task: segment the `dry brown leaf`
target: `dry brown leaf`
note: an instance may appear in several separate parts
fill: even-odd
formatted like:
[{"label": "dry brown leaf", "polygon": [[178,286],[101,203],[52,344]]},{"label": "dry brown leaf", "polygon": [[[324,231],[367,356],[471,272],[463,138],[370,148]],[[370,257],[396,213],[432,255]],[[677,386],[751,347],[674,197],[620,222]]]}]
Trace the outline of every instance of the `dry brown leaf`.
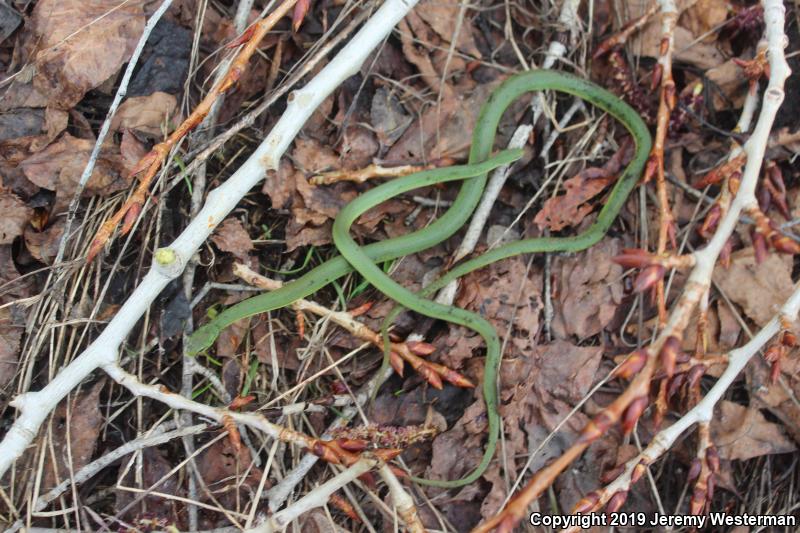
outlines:
[{"label": "dry brown leaf", "polygon": [[[228,509],[236,508],[237,502],[246,501],[258,487],[263,472],[252,463],[250,450],[244,445],[237,452],[233,447],[229,438],[225,437],[207,448],[200,456],[197,461],[197,468],[204,481],[221,506]],[[209,501],[208,495],[202,495],[202,501]]]},{"label": "dry brown leaf", "polygon": [[135,135],[126,129],[122,133],[120,144],[120,153],[122,157],[122,162],[126,173],[131,173],[139,162],[149,151],[145,144],[138,140]]},{"label": "dry brown leaf", "polygon": [[710,91],[713,96],[712,102],[714,110],[722,110],[732,108],[736,109],[741,107],[747,94],[749,84],[747,79],[743,74],[743,69],[732,60],[729,60],[706,71],[706,76],[710,83],[713,83],[719,91],[715,90]]},{"label": "dry brown leaf", "polygon": [[0,211],[2,215],[0,218],[0,245],[11,244],[15,238],[22,234],[33,212],[20,198],[11,192],[0,189]]},{"label": "dry brown leaf", "polygon": [[[602,347],[579,347],[565,341],[558,341],[550,345],[537,347],[533,356],[523,356],[505,360],[501,369],[501,413],[505,429],[504,452],[506,459],[502,462],[513,469],[502,477],[515,477],[523,466],[531,450],[541,448],[537,453],[530,468],[537,470],[562,453],[576,437],[588,417],[579,411],[559,430],[558,437],[545,442],[550,435],[591,388],[601,359]],[[609,435],[594,444],[587,459],[572,476],[572,485],[578,480],[585,491],[596,488],[602,471],[614,460],[618,443],[615,436]],[[506,496],[507,484],[494,483],[481,508],[482,515],[487,518],[497,512]],[[567,508],[574,504],[579,494],[574,488],[561,490],[559,497]]]},{"label": "dry brown leaf", "polygon": [[791,276],[792,266],[792,257],[772,253],[760,264],[756,264],[753,249],[749,247],[735,252],[731,256],[731,264],[729,268],[717,268],[714,272],[713,279],[729,299],[741,307],[745,315],[760,326],[766,324],[776,313],[784,303],[793,284]]},{"label": "dry brown leaf", "polygon": [[[456,301],[457,306],[479,312],[491,322],[497,331],[502,332],[508,331],[509,325],[513,323],[513,327],[511,340],[515,348],[514,353],[522,353],[530,349],[539,330],[539,318],[543,305],[540,293],[542,285],[541,273],[532,268],[529,273],[526,260],[521,257],[513,257],[492,264],[468,275],[462,281],[462,287]],[[460,364],[448,359],[447,364]],[[456,350],[452,353],[459,353],[463,350]]]},{"label": "dry brown leaf", "polygon": [[112,121],[111,131],[118,131],[122,129],[129,129],[142,132],[155,137],[160,138],[165,127],[169,131],[169,121],[175,111],[177,104],[176,96],[158,91],[146,96],[131,97],[125,100],[120,106]]},{"label": "dry brown leaf", "polygon": [[66,110],[71,108],[81,100],[87,91],[100,85],[117,72],[130,57],[143,30],[145,19],[141,3],[134,2],[122,4],[116,0],[44,0],[36,3],[31,18],[32,40],[38,51],[35,55],[36,73],[33,78],[34,87],[40,92],[47,96],[52,106]]},{"label": "dry brown leaf", "polygon": [[273,209],[283,209],[288,207],[296,189],[297,180],[302,176],[295,176],[295,171],[291,163],[286,159],[282,157],[279,167],[276,171],[271,170],[267,172],[264,183],[262,187],[262,193],[268,196],[271,200]]},{"label": "dry brown leaf", "polygon": [[[477,401],[468,406],[462,416],[456,423],[453,428],[441,434],[434,439],[430,465],[425,474],[426,479],[456,479],[468,474],[477,466],[483,456],[483,442],[487,428],[487,421],[483,401]],[[452,452],[459,449],[459,453]]]},{"label": "dry brown leaf", "polygon": [[[748,390],[752,391],[752,398],[758,401],[759,406],[764,406],[774,416],[783,423],[786,430],[796,443],[800,443],[800,406],[797,402],[797,398],[800,394],[800,382],[795,379],[786,379],[788,387],[784,387],[783,383],[772,383],[770,366],[761,360],[755,360],[745,368]],[[794,355],[782,361],[781,370],[787,376],[796,376],[800,370],[800,358]]]},{"label": "dry brown leaf", "polygon": [[[472,141],[472,134],[480,107],[486,100],[491,92],[502,79],[495,82],[479,84],[467,97],[460,92],[451,97],[445,95],[438,110],[423,113],[392,147],[384,159],[394,163],[423,161],[448,157],[456,158],[466,153]],[[519,101],[524,105],[524,99]]]},{"label": "dry brown leaf", "polygon": [[19,355],[20,343],[24,329],[24,316],[15,316],[15,308],[0,308],[0,390],[12,382],[15,376],[17,369]]},{"label": "dry brown leaf", "polygon": [[303,514],[300,518],[299,530],[309,533],[339,533],[343,530],[334,523],[324,511],[320,510],[313,510]]},{"label": "dry brown leaf", "polygon": [[542,208],[536,216],[535,221],[540,229],[548,228],[554,231],[558,231],[568,226],[577,226],[595,208],[589,201],[599,194],[610,184],[614,182],[622,169],[622,165],[632,157],[632,144],[627,137],[620,148],[601,166],[595,166],[584,168],[573,177],[566,180],[562,186],[565,190],[564,194],[547,199]]},{"label": "dry brown leaf", "polygon": [[553,396],[565,401],[577,403],[588,393],[592,386],[600,363],[603,351],[603,346],[577,346],[562,340],[556,340],[550,345],[537,347],[537,361],[538,371],[534,374],[540,388],[546,390]]},{"label": "dry brown leaf", "polygon": [[[173,466],[158,449],[151,447],[144,448],[141,459],[142,467],[139,474],[136,468],[130,468],[120,484],[126,487],[136,487],[138,483],[136,479],[137,475],[141,476],[141,485],[145,487],[151,487],[158,483],[156,491],[163,494],[179,496],[183,495],[179,482],[179,476],[169,474]],[[146,512],[149,516],[172,517],[176,516],[177,504],[176,500],[159,496],[149,495],[122,515],[127,518],[138,516]],[[122,510],[142,495],[126,490],[116,489],[115,494],[116,499],[115,504],[117,510]]]},{"label": "dry brown leaf", "polygon": [[[678,62],[687,63],[704,70],[714,67],[723,63],[726,59],[714,43],[708,43],[696,40],[700,35],[695,33],[688,27],[678,24],[673,32],[674,44],[674,61]],[[659,57],[659,51],[662,38],[662,26],[660,17],[655,16],[631,40],[631,48],[638,55],[655,58]],[[650,5],[645,2],[626,3],[628,20],[632,20],[642,15]],[[701,0],[681,0],[677,2],[679,12],[684,13],[686,9],[695,5]],[[699,27],[704,25],[708,22],[695,17],[695,22]],[[709,20],[713,20],[719,14],[713,14]]]},{"label": "dry brown leaf", "polygon": [[[30,181],[43,188],[56,192],[56,212],[68,205],[77,188],[81,175],[87,163],[95,141],[77,138],[65,133],[60,139],[43,150],[26,159],[20,165],[25,175]],[[128,174],[124,169],[122,158],[116,148],[104,147],[101,152],[91,176],[84,191],[84,196],[105,195],[125,189],[129,184]]]},{"label": "dry brown leaf", "polygon": [[683,13],[678,22],[678,25],[685,27],[691,31],[695,36],[706,35],[704,42],[713,42],[717,37],[715,32],[711,31],[715,29],[725,22],[728,17],[730,7],[727,0],[696,0],[696,2]]},{"label": "dry brown leaf", "polygon": [[788,439],[783,428],[777,424],[767,421],[761,412],[752,406],[748,407],[725,400],[719,403],[711,424],[712,438],[722,459],[733,460],[745,460],[764,455],[772,454],[789,453],[797,449],[796,445]]},{"label": "dry brown leaf", "polygon": [[[423,0],[414,8],[415,13],[429,25],[438,35],[444,41],[449,44],[452,40],[457,20],[457,16],[460,9],[460,3],[455,1]],[[475,43],[472,31],[473,26],[469,22],[469,18],[465,17],[456,40],[456,48],[463,53],[478,58],[482,57]]]},{"label": "dry brown leaf", "polygon": [[72,472],[77,471],[90,462],[95,448],[96,442],[103,425],[103,417],[100,410],[99,396],[105,382],[101,381],[93,386],[91,390],[81,393],[77,398],[65,400],[71,402],[69,410],[63,401],[53,413],[53,444],[55,452],[55,457],[48,456],[48,465],[45,475],[44,487],[48,489],[53,487],[62,481],[70,478],[70,471],[68,458],[71,457]]},{"label": "dry brown leaf", "polygon": [[559,231],[565,227],[578,225],[595,207],[587,202],[599,194],[609,185],[611,177],[603,176],[588,176],[586,172],[582,172],[577,175],[566,180],[563,185],[565,193],[561,195],[552,197],[546,200],[542,208],[537,214],[534,220],[540,229],[548,228],[554,231]]},{"label": "dry brown leaf", "polygon": [[339,149],[341,154],[341,167],[349,169],[360,169],[372,163],[373,158],[377,153],[380,147],[373,133],[366,128],[359,126],[351,126],[346,129],[343,135],[341,145]]},{"label": "dry brown leaf", "polygon": [[413,121],[412,117],[406,113],[397,97],[389,90],[383,87],[379,87],[374,94],[371,105],[370,120],[371,125],[376,132],[381,143],[386,146],[391,146],[403,133]]},{"label": "dry brown leaf", "polygon": [[[26,320],[26,310],[20,305],[4,305],[0,310],[0,389],[11,383],[16,373],[19,354],[20,343]],[[31,291],[32,279],[28,277],[21,277],[13,261],[11,245],[0,245],[0,285],[4,285],[4,289],[0,295],[0,304],[8,304],[15,300],[27,297]]]},{"label": "dry brown leaf", "polygon": [[340,164],[339,158],[331,148],[322,144],[318,140],[310,138],[297,138],[292,153],[292,160],[299,169],[310,175],[320,173],[327,170],[338,168]]},{"label": "dry brown leaf", "polygon": [[216,350],[216,355],[220,357],[234,357],[239,347],[249,332],[251,320],[252,317],[248,317],[239,320],[224,328],[216,340],[215,346]]},{"label": "dry brown leaf", "polygon": [[739,321],[727,303],[719,300],[716,307],[719,324],[719,330],[718,341],[721,350],[729,350],[737,346],[742,327]]},{"label": "dry brown leaf", "polygon": [[60,242],[65,226],[65,220],[63,217],[58,219],[55,223],[41,232],[37,232],[33,227],[29,226],[25,229],[24,238],[26,247],[33,257],[42,262],[50,265],[57,255]]},{"label": "dry brown leaf", "polygon": [[558,283],[558,294],[553,325],[553,333],[558,338],[566,338],[573,335],[581,339],[597,334],[611,321],[617,308],[623,299],[622,267],[612,262],[611,258],[617,255],[623,246],[618,239],[605,237],[601,242],[587,250],[570,257],[559,257],[554,260],[552,270]]},{"label": "dry brown leaf", "polygon": [[227,218],[223,222],[216,230],[212,236],[211,239],[220,250],[231,253],[238,258],[244,260],[248,257],[248,253],[254,249],[253,243],[248,233],[243,226],[240,220],[233,218]]}]

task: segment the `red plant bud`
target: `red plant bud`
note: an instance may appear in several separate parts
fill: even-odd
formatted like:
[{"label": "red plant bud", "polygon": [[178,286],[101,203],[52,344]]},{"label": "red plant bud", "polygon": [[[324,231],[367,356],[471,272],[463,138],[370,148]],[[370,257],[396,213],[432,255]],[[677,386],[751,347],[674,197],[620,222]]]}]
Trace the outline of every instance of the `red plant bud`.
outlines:
[{"label": "red plant bud", "polygon": [[676,224],[674,220],[670,218],[666,223],[666,230],[667,236],[671,245],[673,249],[678,249],[677,236],[677,228]]},{"label": "red plant bud", "polygon": [[722,180],[722,174],[720,173],[718,167],[710,171],[703,176],[698,180],[694,182],[693,186],[698,189],[702,189],[706,187],[717,183]]},{"label": "red plant bud", "polygon": [[475,384],[467,378],[458,372],[448,368],[445,368],[442,375],[443,378],[450,383],[458,387],[465,388],[474,388]]},{"label": "red plant bud", "polygon": [[416,341],[408,341],[406,344],[411,352],[417,355],[424,356],[429,355],[436,350],[435,346],[426,342]]},{"label": "red plant bud", "polygon": [[771,243],[775,250],[781,253],[793,255],[800,253],[800,243],[785,235],[780,235],[776,234],[771,240]]},{"label": "red plant bud", "polygon": [[345,383],[340,380],[336,380],[330,383],[330,389],[333,394],[338,395],[348,394],[348,388]]},{"label": "red plant bud", "polygon": [[689,371],[687,375],[687,382],[690,389],[694,387],[699,381],[701,377],[705,374],[706,370],[705,365],[701,364],[695,364]]},{"label": "red plant bud", "polygon": [[770,191],[767,187],[761,186],[757,189],[756,194],[758,206],[762,213],[767,213],[772,203],[772,195]]},{"label": "red plant bud", "polygon": [[784,348],[783,346],[777,343],[774,343],[769,346],[764,354],[764,358],[766,361],[771,363],[776,361],[781,358],[783,354]]},{"label": "red plant bud", "polygon": [[691,463],[687,476],[687,482],[691,483],[696,480],[699,476],[701,472],[702,468],[702,461],[698,458],[694,458]]},{"label": "red plant bud", "polygon": [[741,184],[741,171],[736,171],[731,174],[728,180],[728,188],[730,192],[735,196],[738,192],[739,188]]},{"label": "red plant bud", "polygon": [[715,473],[719,472],[720,466],[720,459],[719,454],[715,446],[711,445],[706,450],[706,461],[711,471],[711,472]]},{"label": "red plant bud", "polygon": [[631,474],[631,484],[635,484],[642,476],[646,471],[647,466],[644,460],[641,460],[634,468]]},{"label": "red plant bud", "polygon": [[615,493],[609,500],[605,508],[606,513],[614,513],[618,511],[624,504],[626,500],[628,495],[628,491],[622,490]]},{"label": "red plant bud", "polygon": [[340,464],[340,459],[336,453],[325,443],[316,439],[310,451],[327,462],[333,464]]},{"label": "red plant bud", "polygon": [[153,149],[140,159],[134,166],[129,173],[129,177],[133,177],[140,173],[149,168],[158,161],[160,164],[160,156],[159,152]]},{"label": "red plant bud", "polygon": [[663,88],[664,101],[670,111],[674,110],[676,103],[676,90],[675,83],[669,79]]},{"label": "red plant bud", "polygon": [[355,452],[360,452],[366,449],[370,442],[362,439],[352,439],[340,438],[342,439],[337,439],[336,444],[343,449],[348,451]]},{"label": "red plant bud", "polygon": [[653,254],[641,249],[623,249],[621,254],[612,258],[612,261],[626,268],[643,268],[652,264],[653,258]]},{"label": "red plant bud", "polygon": [[404,362],[401,356],[395,352],[393,350],[390,354],[390,363],[395,372],[402,378],[404,374]]},{"label": "red plant bud", "polygon": [[379,449],[373,450],[373,454],[380,459],[385,462],[391,461],[398,456],[404,451],[400,449],[387,448]]},{"label": "red plant bud", "polygon": [[690,502],[690,514],[695,515],[701,514],[706,502],[706,490],[701,487],[695,487]]},{"label": "red plant bud", "polygon": [[120,235],[127,235],[133,227],[142,210],[142,206],[139,202],[131,204],[129,208],[125,214],[122,227],[120,231]]},{"label": "red plant bud", "polygon": [[238,409],[250,403],[256,399],[255,395],[249,395],[244,397],[238,396],[232,400],[229,405],[229,409],[233,410]]},{"label": "red plant bud", "polygon": [[372,472],[366,472],[357,478],[367,486],[372,489],[377,489],[377,482],[375,477]]},{"label": "red plant bud", "polygon": [[667,399],[668,399],[675,395],[686,380],[686,373],[680,373],[670,380],[666,395]]},{"label": "red plant bud", "polygon": [[766,240],[763,234],[759,232],[754,228],[751,231],[751,238],[754,250],[755,259],[757,264],[761,264],[766,258],[768,253]]},{"label": "red plant bud", "polygon": [[625,379],[629,379],[633,376],[639,373],[646,363],[647,359],[647,351],[644,349],[639,349],[628,355],[628,356],[619,366],[614,373],[614,377],[619,377]]},{"label": "red plant bud", "polygon": [[647,267],[642,270],[634,282],[634,292],[642,292],[650,288],[663,278],[666,272],[666,267],[656,264]]},{"label": "red plant bud", "polygon": [[636,423],[648,405],[650,400],[645,396],[641,396],[630,402],[630,403],[623,413],[621,423],[624,434],[629,434],[633,429]]},{"label": "red plant bud", "polygon": [[297,33],[309,10],[311,4],[311,0],[300,0],[295,4],[292,19],[292,28],[295,33]]},{"label": "red plant bud", "polygon": [[785,346],[790,348],[797,346],[798,343],[797,338],[793,332],[786,330],[784,330],[781,337],[781,343]]},{"label": "red plant bud", "polygon": [[618,477],[624,472],[625,468],[625,464],[620,464],[606,471],[600,476],[601,483],[606,484],[610,483]]},{"label": "red plant bud", "polygon": [[778,361],[773,362],[770,371],[770,380],[771,384],[775,384],[780,376],[781,364],[781,360],[776,360]]},{"label": "red plant bud", "polygon": [[709,473],[707,480],[707,501],[711,502],[713,498],[716,483],[715,478],[715,474]]},{"label": "red plant bud", "polygon": [[668,378],[671,378],[674,374],[677,358],[682,351],[681,348],[681,342],[679,338],[673,335],[672,335],[667,338],[662,347],[659,356],[661,364]]},{"label": "red plant bud", "polygon": [[429,384],[438,390],[443,390],[443,383],[441,378],[439,374],[431,367],[427,364],[423,364],[416,368],[415,369]]},{"label": "red plant bud", "polygon": [[254,24],[244,30],[244,32],[237,37],[236,37],[229,43],[224,47],[229,48],[234,48],[250,40],[256,29],[256,25]]},{"label": "red plant bud", "polygon": [[704,238],[708,238],[718,225],[722,213],[720,203],[715,203],[708,212],[702,224],[697,230],[698,234]]},{"label": "red plant bud", "polygon": [[572,510],[572,514],[585,513],[593,511],[596,507],[600,499],[599,495],[596,491],[592,491],[587,494],[581,499],[576,503]]},{"label": "red plant bud", "polygon": [[657,62],[653,69],[653,73],[650,87],[651,91],[655,91],[659,87],[663,73],[663,65]]},{"label": "red plant bud", "polygon": [[731,255],[733,246],[733,242],[730,237],[725,243],[722,248],[720,252],[720,263],[723,268],[728,269],[731,263]]},{"label": "red plant bud", "polygon": [[364,314],[372,308],[374,302],[367,302],[348,311],[351,316],[356,317],[360,316]]}]

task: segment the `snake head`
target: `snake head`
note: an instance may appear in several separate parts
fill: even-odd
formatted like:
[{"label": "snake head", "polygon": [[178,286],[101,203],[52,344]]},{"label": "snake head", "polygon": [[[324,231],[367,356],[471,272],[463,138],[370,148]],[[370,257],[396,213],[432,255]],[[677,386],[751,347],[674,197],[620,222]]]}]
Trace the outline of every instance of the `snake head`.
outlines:
[{"label": "snake head", "polygon": [[210,348],[220,333],[220,329],[212,324],[206,324],[191,334],[186,341],[184,348],[186,354],[190,356],[195,356]]}]

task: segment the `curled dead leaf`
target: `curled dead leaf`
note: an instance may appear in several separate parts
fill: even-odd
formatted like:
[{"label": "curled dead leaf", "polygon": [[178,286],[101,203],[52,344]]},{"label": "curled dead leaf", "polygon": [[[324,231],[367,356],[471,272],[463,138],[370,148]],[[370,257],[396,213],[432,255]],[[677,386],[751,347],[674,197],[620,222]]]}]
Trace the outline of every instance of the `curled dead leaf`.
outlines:
[{"label": "curled dead leaf", "polygon": [[2,217],[0,217],[0,245],[11,244],[16,237],[20,236],[23,232],[33,214],[33,210],[28,207],[20,198],[11,192],[0,189],[0,212],[2,212]]},{"label": "curled dead leaf", "polygon": [[145,20],[142,3],[120,3],[116,0],[95,0],[91,2],[80,0],[43,0],[35,5],[31,19],[32,39],[39,51],[35,54],[36,72],[33,78],[33,86],[48,98],[51,105],[63,109],[70,109],[81,100],[87,91],[98,86],[115,74],[130,57],[143,30]]},{"label": "curled dead leaf", "polygon": [[248,233],[245,229],[240,220],[233,218],[227,218],[216,230],[212,236],[211,239],[220,250],[231,253],[238,258],[245,260],[249,252],[254,249],[253,243]]}]

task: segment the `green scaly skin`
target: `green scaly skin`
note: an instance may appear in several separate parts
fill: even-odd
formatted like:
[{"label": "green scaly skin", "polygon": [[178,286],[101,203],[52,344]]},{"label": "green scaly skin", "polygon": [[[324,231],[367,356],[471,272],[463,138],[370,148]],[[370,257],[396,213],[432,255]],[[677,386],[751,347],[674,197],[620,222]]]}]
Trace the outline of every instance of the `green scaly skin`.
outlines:
[{"label": "green scaly skin", "polygon": [[[341,211],[334,224],[333,237],[341,256],[330,260],[293,282],[276,291],[260,295],[233,306],[202,327],[189,338],[188,353],[198,353],[211,345],[223,328],[242,318],[283,307],[355,269],[375,287],[402,306],[395,309],[387,317],[382,328],[385,351],[388,345],[387,326],[406,307],[424,315],[462,325],[474,330],[484,338],[487,346],[483,390],[488,422],[488,438],[482,460],[472,472],[461,479],[443,480],[412,479],[421,484],[447,488],[459,487],[473,482],[483,474],[494,455],[500,427],[500,419],[497,408],[497,377],[501,356],[499,339],[491,324],[477,314],[461,309],[436,303],[424,298],[453,280],[498,260],[525,253],[548,252],[577,252],[592,246],[605,235],[640,176],[650,151],[651,139],[645,124],[634,110],[614,95],[586,80],[555,71],[530,71],[510,77],[494,91],[482,108],[474,132],[468,165],[421,172],[385,183],[358,197]],[[595,223],[582,233],[569,237],[527,239],[508,244],[461,263],[418,294],[412,293],[396,283],[378,267],[379,263],[428,248],[448,238],[461,228],[475,209],[486,183],[487,171],[519,158],[520,151],[505,151],[489,159],[499,121],[503,113],[514,100],[524,93],[549,89],[577,96],[611,114],[630,131],[636,146],[635,155],[611,191]],[[416,188],[460,179],[464,180],[458,196],[449,210],[428,227],[404,236],[361,247],[349,236],[349,228],[358,217],[370,208],[396,195]]]}]

